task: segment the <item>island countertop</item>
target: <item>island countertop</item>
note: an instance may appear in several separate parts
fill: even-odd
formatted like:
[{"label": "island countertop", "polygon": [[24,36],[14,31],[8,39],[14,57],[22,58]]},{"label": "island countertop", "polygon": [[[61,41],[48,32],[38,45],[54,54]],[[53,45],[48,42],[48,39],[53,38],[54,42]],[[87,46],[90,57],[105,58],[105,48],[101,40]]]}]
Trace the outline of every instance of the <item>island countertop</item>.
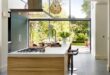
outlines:
[{"label": "island countertop", "polygon": [[8,57],[64,57],[65,55],[66,53],[67,55],[67,52],[70,46],[70,43],[66,44],[64,44],[60,47],[47,47],[45,48],[45,52],[25,52],[23,53],[15,51],[15,52],[8,53]]}]

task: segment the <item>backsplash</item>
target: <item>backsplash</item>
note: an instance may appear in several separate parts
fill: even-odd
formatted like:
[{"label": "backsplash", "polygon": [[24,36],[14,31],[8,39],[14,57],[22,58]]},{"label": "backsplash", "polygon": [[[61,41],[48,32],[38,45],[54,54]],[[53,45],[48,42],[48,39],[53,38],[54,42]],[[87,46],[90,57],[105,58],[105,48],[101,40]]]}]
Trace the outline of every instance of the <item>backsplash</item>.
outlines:
[{"label": "backsplash", "polygon": [[11,12],[11,43],[12,41],[11,46],[11,51],[15,51],[20,49],[27,48],[28,44],[27,46],[28,42],[28,22],[27,18],[18,14],[18,12]]}]

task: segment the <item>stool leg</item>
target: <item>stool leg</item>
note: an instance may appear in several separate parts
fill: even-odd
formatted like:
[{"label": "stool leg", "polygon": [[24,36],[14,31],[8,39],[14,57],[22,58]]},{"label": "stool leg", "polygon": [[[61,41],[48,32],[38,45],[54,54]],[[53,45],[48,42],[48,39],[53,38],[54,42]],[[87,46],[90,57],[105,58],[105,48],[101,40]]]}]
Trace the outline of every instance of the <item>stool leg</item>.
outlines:
[{"label": "stool leg", "polygon": [[71,56],[71,75],[73,74],[73,56]]}]

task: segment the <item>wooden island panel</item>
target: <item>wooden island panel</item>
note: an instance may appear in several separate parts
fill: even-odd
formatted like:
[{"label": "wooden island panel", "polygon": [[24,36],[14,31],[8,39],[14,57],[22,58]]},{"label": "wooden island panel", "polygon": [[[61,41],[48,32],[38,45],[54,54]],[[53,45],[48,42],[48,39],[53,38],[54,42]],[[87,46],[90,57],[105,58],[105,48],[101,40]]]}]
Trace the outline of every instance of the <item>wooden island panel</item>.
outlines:
[{"label": "wooden island panel", "polygon": [[8,75],[66,75],[64,74],[65,72],[65,68],[64,64],[65,66],[65,61],[64,57],[8,57]]}]

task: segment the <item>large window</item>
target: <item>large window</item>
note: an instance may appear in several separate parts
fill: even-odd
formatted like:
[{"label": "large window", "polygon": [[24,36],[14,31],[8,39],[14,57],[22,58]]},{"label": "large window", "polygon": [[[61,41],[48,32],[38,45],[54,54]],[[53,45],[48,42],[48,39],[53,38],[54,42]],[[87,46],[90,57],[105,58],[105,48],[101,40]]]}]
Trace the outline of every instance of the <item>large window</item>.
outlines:
[{"label": "large window", "polygon": [[42,0],[43,9],[47,12],[52,16],[54,17],[52,18],[90,18],[90,7],[91,9],[90,4],[90,0]]},{"label": "large window", "polygon": [[83,10],[82,4],[83,6],[84,0],[71,0],[71,17],[74,18],[85,18],[86,16],[87,15],[83,12],[82,8]]},{"label": "large window", "polygon": [[45,41],[43,42],[48,41],[48,21],[30,21],[29,26],[29,44],[30,48],[33,44],[37,44],[36,45],[39,43]]},{"label": "large window", "polygon": [[54,41],[61,42],[62,40],[62,39],[59,34],[64,31],[64,32],[68,32],[72,34],[71,35],[69,38],[74,42],[72,43],[79,43],[77,42],[82,43],[84,44],[85,40],[91,41],[90,40],[90,22],[89,20],[87,21],[49,21],[51,22],[47,21],[30,21],[29,30],[30,34],[29,32],[30,39],[29,39],[31,43],[37,44],[41,42],[56,42]]},{"label": "large window", "polygon": [[90,20],[86,21],[71,21],[70,24],[70,29],[72,37],[73,44],[77,43],[84,44],[85,41],[89,41],[90,43],[90,35],[91,37],[90,32]]},{"label": "large window", "polygon": [[37,44],[41,42],[61,42],[62,40],[62,39],[59,34],[64,31],[67,32],[71,33],[71,35],[68,39],[68,40],[72,40],[74,42],[72,43],[80,42],[78,43],[83,43],[84,45],[84,41],[88,39],[91,40],[89,39],[89,35],[90,35],[88,31],[90,31],[89,23],[91,22],[85,21],[82,20],[91,20],[89,19],[90,17],[90,1],[88,0],[42,0],[43,13],[44,13],[50,16],[48,19],[47,17],[38,19],[39,18],[31,18],[30,25],[29,24],[30,28],[30,35],[29,33],[30,39],[29,38],[30,42],[30,45],[35,44]]},{"label": "large window", "polygon": [[37,44],[36,45],[42,42],[61,42],[62,40],[62,39],[59,34],[61,33],[59,32],[65,31],[66,32],[70,32],[69,21],[49,21],[51,22],[47,21],[30,21],[29,24],[30,22],[29,27],[29,46],[32,46],[33,44]]}]

